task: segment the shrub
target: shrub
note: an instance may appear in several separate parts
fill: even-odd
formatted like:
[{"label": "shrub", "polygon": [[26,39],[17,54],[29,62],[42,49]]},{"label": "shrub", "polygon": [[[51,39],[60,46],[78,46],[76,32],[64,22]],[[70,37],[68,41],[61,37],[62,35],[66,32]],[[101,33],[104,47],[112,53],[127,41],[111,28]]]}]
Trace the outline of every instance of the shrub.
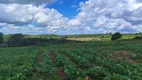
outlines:
[{"label": "shrub", "polygon": [[122,34],[118,32],[116,32],[116,33],[112,35],[111,40],[116,40],[121,38],[122,36]]}]

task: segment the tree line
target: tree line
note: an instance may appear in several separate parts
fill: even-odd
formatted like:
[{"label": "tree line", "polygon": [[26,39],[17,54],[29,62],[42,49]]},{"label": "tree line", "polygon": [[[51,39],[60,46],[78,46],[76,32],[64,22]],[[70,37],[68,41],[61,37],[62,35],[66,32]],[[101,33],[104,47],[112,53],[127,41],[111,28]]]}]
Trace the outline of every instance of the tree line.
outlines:
[{"label": "tree line", "polygon": [[[3,44],[4,43],[8,45],[9,46],[22,46],[33,45],[37,45],[38,44],[43,45],[47,43],[50,44],[50,43],[53,44],[62,43],[71,42],[75,42],[73,41],[66,40],[66,37],[63,36],[63,37],[59,39],[56,39],[50,38],[51,39],[47,38],[49,39],[45,38],[25,38],[25,36],[24,35],[20,33],[11,35],[9,39],[7,39],[9,40],[5,42],[4,39],[4,34],[2,33],[0,33],[0,44]],[[120,39],[122,36],[122,34],[118,32],[115,33],[111,35],[111,40],[114,41]],[[137,36],[133,39],[142,39],[142,36]],[[80,41],[75,41],[78,42]]]},{"label": "tree line", "polygon": [[34,45],[38,45],[53,44],[60,44],[70,42],[79,42],[77,41],[71,41],[67,40],[64,38],[56,39],[52,38],[48,39],[50,38],[41,38],[43,37],[37,38],[31,38],[33,37],[29,38],[25,38],[25,35],[24,35],[20,33],[11,35],[7,41],[5,43],[4,38],[4,37],[3,33],[0,33],[0,44],[7,44],[9,46],[25,46]]}]

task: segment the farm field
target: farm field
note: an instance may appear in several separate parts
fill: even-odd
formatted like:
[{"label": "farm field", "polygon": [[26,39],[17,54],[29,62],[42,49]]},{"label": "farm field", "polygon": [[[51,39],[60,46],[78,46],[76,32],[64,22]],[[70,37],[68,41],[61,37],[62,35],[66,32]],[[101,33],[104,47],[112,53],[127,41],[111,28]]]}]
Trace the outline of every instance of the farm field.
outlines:
[{"label": "farm field", "polygon": [[142,80],[142,0],[0,0],[0,80]]},{"label": "farm field", "polygon": [[0,48],[0,80],[142,80],[142,41],[140,40],[129,40],[125,41],[94,41],[79,42],[60,44],[49,44],[42,46],[36,46],[18,47],[14,47]]}]

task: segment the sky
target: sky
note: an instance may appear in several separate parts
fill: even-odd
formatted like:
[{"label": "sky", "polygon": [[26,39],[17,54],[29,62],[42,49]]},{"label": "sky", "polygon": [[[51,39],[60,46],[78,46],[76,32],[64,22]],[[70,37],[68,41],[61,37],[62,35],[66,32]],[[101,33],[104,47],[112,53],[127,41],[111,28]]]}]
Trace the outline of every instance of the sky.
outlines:
[{"label": "sky", "polygon": [[126,33],[138,33],[142,32],[142,0],[0,0],[0,32],[2,32],[5,34],[12,34],[19,33],[36,35],[39,34],[53,34],[62,35],[81,34],[88,34],[113,33],[117,32]]}]

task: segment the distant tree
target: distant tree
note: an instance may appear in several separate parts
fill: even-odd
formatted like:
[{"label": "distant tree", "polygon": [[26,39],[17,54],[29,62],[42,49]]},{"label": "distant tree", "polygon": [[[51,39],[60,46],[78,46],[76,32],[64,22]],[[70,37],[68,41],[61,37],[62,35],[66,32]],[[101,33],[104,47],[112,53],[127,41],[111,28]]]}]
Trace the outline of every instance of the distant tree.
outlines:
[{"label": "distant tree", "polygon": [[11,46],[20,46],[27,45],[27,42],[23,34],[19,33],[20,34],[16,34],[12,35],[8,41],[8,44]]},{"label": "distant tree", "polygon": [[137,36],[132,39],[142,39],[142,36]]},{"label": "distant tree", "polygon": [[112,35],[111,40],[116,40],[121,38],[122,36],[122,34],[118,32],[116,32],[116,33]]},{"label": "distant tree", "polygon": [[1,45],[4,41],[3,34],[1,31],[0,36],[0,43]]}]

